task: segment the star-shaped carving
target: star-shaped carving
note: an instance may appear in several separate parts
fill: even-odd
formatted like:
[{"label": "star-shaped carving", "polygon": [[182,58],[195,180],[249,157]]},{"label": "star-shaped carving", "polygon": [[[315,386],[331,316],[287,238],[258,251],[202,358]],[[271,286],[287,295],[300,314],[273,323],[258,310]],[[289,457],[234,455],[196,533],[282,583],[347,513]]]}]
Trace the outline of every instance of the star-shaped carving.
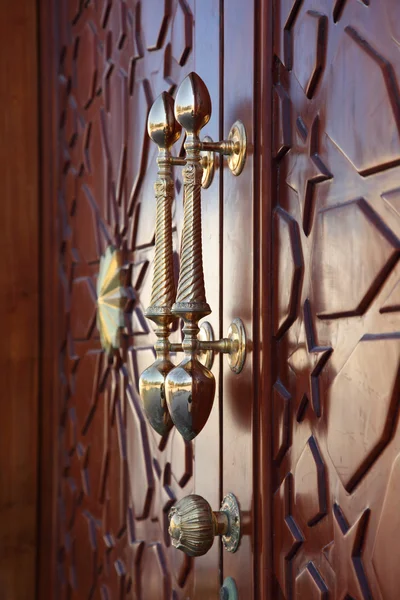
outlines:
[{"label": "star-shaped carving", "polygon": [[[100,546],[100,555],[101,565],[99,571],[99,584],[102,590],[107,590],[110,595],[105,598],[112,597],[125,598],[131,588],[133,583],[132,579],[139,580],[140,563],[145,543],[142,541],[131,540],[125,533],[116,538],[110,538],[106,535],[103,536],[103,540]],[[134,581],[137,591],[140,585],[139,581]]]},{"label": "star-shaped carving", "polygon": [[274,498],[274,517],[276,525],[275,537],[276,541],[276,550],[274,564],[275,573],[285,597],[290,597],[290,591],[292,587],[292,572],[291,561],[304,541],[304,537],[295,520],[292,515],[293,493],[293,476],[290,472],[285,478],[280,487],[275,493]]},{"label": "star-shaped carving", "polygon": [[332,175],[321,159],[318,153],[319,141],[319,117],[316,116],[309,131],[301,117],[298,117],[296,123],[296,142],[288,154],[288,173],[286,181],[289,186],[296,191],[299,197],[302,212],[303,230],[307,237],[310,233],[313,219],[314,207],[315,186],[319,183],[331,179]]},{"label": "star-shaped carving", "polygon": [[303,312],[304,318],[296,350],[292,353],[288,360],[288,364],[297,375],[298,382],[296,386],[295,413],[298,422],[303,420],[310,399],[315,415],[319,418],[321,415],[321,410],[320,387],[319,378],[332,352],[332,348],[328,346],[320,346],[316,343],[312,320],[311,307],[308,299],[304,302]]},{"label": "star-shaped carving", "polygon": [[370,509],[366,509],[360,516],[354,524],[350,527],[342,511],[336,503],[333,508],[334,540],[323,549],[323,552],[335,573],[336,584],[335,597],[336,600],[345,600],[349,598],[353,600],[371,600],[372,597],[364,569],[361,555],[370,513]]}]

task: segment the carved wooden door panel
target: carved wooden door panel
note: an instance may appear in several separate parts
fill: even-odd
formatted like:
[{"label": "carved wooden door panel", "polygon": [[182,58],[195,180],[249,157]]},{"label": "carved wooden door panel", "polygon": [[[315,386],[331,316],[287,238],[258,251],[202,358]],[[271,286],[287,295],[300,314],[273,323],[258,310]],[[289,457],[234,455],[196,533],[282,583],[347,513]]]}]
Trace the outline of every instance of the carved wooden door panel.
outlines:
[{"label": "carved wooden door panel", "polygon": [[[237,492],[245,510],[252,510],[252,425],[251,404],[240,407],[243,385],[251,395],[252,365],[250,357],[238,387],[233,388],[231,371],[216,359],[213,370],[217,383],[217,394],[210,420],[195,443],[186,443],[175,430],[163,439],[148,426],[141,407],[137,384],[140,373],[154,361],[154,333],[143,313],[150,300],[155,222],[154,184],[157,170],[157,149],[147,136],[147,114],[155,98],[165,89],[173,93],[189,71],[196,71],[206,82],[213,102],[213,117],[202,133],[217,140],[227,133],[234,120],[241,117],[252,136],[253,49],[237,49],[234,31],[238,26],[247,28],[246,33],[252,40],[253,9],[235,0],[231,16],[222,16],[219,2],[186,0],[62,0],[56,3],[58,52],[57,107],[58,137],[58,233],[60,306],[58,310],[59,364],[59,393],[57,508],[57,599],[155,599],[218,598],[223,565],[218,542],[206,556],[193,560],[170,546],[167,514],[175,500],[194,491],[203,495],[216,511],[225,492]],[[218,169],[211,188],[202,193],[206,297],[213,311],[209,319],[216,335],[224,335],[233,317],[243,317],[250,337],[252,328],[252,252],[243,254],[252,242],[252,157],[238,187],[231,174]],[[96,323],[96,285],[100,259],[110,244],[122,250],[128,295],[120,350],[109,360],[102,350]],[[226,559],[224,572],[231,576],[243,569],[239,586],[251,597],[253,586],[251,542],[245,540],[238,555]],[[181,168],[175,168],[174,245],[177,260],[183,214]],[[233,400],[225,412],[230,430],[221,438],[223,384]],[[223,79],[223,48],[234,61],[226,65]],[[225,315],[222,322],[222,284],[226,288]],[[183,138],[173,148],[177,156],[183,151]],[[239,79],[235,60],[247,74]],[[246,274],[246,287],[237,285],[241,275]],[[222,465],[225,450],[229,447],[229,463]],[[241,471],[228,467],[241,460]],[[228,201],[223,194],[222,173]],[[242,437],[233,449],[239,431]],[[224,93],[227,101],[221,113]]]},{"label": "carved wooden door panel", "polygon": [[276,203],[273,213],[274,383],[272,388],[274,477],[273,519],[274,537],[274,598],[398,599],[399,593],[397,560],[400,552],[400,524],[398,506],[400,483],[400,433],[398,429],[400,340],[399,300],[400,172],[400,4],[395,0],[376,2],[365,0],[276,0],[274,31],[274,164],[276,180]]}]

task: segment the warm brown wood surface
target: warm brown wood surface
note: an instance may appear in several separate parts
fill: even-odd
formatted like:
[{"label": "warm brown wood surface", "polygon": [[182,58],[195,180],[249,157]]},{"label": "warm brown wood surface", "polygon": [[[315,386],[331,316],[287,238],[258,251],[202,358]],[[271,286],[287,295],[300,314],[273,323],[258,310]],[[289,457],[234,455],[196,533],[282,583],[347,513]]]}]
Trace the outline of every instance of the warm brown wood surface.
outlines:
[{"label": "warm brown wood surface", "polygon": [[[203,133],[220,138],[220,8],[214,1],[199,3],[185,0],[140,2],[124,1],[78,3],[64,0],[59,5],[54,51],[59,65],[54,101],[57,108],[58,144],[56,155],[60,168],[55,195],[58,199],[57,258],[60,268],[54,279],[61,293],[57,306],[58,372],[60,387],[57,391],[59,470],[55,480],[58,491],[56,522],[58,540],[56,598],[124,598],[153,599],[218,597],[220,582],[220,549],[217,542],[208,555],[194,561],[172,548],[167,530],[167,513],[176,499],[197,490],[217,509],[220,501],[220,399],[217,395],[210,419],[196,443],[185,443],[175,429],[163,440],[148,426],[142,410],[137,386],[139,374],[153,362],[155,334],[143,311],[149,303],[154,249],[155,206],[154,191],[157,149],[146,133],[147,112],[155,98],[166,89],[173,93],[188,72],[195,70],[208,85],[214,108],[212,120]],[[110,364],[102,351],[95,322],[96,302],[95,289],[100,257],[110,243],[124,248],[128,267],[128,285],[132,300],[127,305],[122,347]],[[221,226],[219,172],[211,188],[203,193],[205,282],[213,313],[209,319],[219,335]],[[182,169],[175,168],[174,247],[178,254],[182,221]],[[218,382],[219,360],[212,368]],[[175,155],[181,151],[182,138],[174,148]]]},{"label": "warm brown wood surface", "polygon": [[38,236],[39,211],[38,198],[38,79],[37,56],[37,2],[33,0],[16,1],[2,0],[1,5],[0,32],[0,174],[1,188],[0,211],[0,243],[2,262],[0,273],[0,372],[1,394],[0,429],[0,599],[5,600],[32,600],[35,595],[37,498],[38,388],[38,333],[39,329]]},{"label": "warm brown wood surface", "polygon": [[276,0],[274,35],[274,128],[275,206],[273,217],[274,379],[271,391],[273,406],[274,501],[273,528],[275,586],[273,598],[392,600],[399,598],[398,561],[400,550],[400,522],[398,504],[400,481],[399,383],[400,347],[399,288],[400,218],[400,103],[399,4],[397,0],[372,1]]},{"label": "warm brown wood surface", "polygon": [[[224,577],[230,576],[235,579],[240,597],[254,598],[255,586],[253,569],[255,548],[254,541],[254,482],[253,439],[255,395],[253,353],[249,352],[243,371],[237,376],[233,375],[228,365],[223,361],[223,412],[221,421],[223,454],[222,494],[233,492],[239,499],[245,522],[245,534],[236,553],[223,553]],[[224,168],[223,191],[223,277],[222,286],[223,302],[222,321],[223,331],[226,332],[234,317],[240,317],[244,323],[248,339],[253,341],[256,334],[257,325],[254,321],[254,306],[258,300],[256,288],[257,275],[254,267],[258,259],[258,247],[256,248],[254,235],[255,221],[254,214],[258,209],[258,201],[254,199],[254,153],[250,148],[245,167],[240,177],[234,177],[228,168]],[[255,35],[254,2],[235,1],[224,3],[223,21],[224,25],[224,74],[223,129],[225,137],[236,118],[243,121],[252,148],[254,141],[254,41]]]},{"label": "warm brown wood surface", "polygon": [[[57,562],[57,599],[214,599],[224,576],[234,576],[241,596],[258,600],[344,600],[396,600],[400,529],[397,506],[400,484],[398,416],[400,346],[399,337],[400,172],[399,11],[397,0],[274,0],[261,2],[172,0],[118,0],[82,2],[60,1],[54,39],[58,80],[53,86],[58,142],[54,149],[56,181],[57,216],[46,216],[55,233],[54,253],[61,269],[52,277],[61,295],[49,302],[56,315],[54,330],[59,385],[55,393],[54,425],[45,410],[48,448],[57,449],[57,551],[47,551]],[[222,139],[235,119],[245,121],[250,144],[247,164],[240,178],[233,178],[224,163],[202,201],[205,281],[215,335],[223,336],[234,316],[243,318],[253,349],[239,378],[231,374],[225,358],[214,361],[218,392],[210,420],[195,443],[185,444],[174,430],[167,439],[159,439],[146,424],[137,391],[138,375],[153,359],[154,334],[143,313],[149,300],[154,244],[156,148],[146,137],[146,116],[153,99],[165,88],[173,92],[187,73],[195,69],[209,87],[215,113],[202,134]],[[228,490],[238,495],[243,514],[244,534],[238,553],[229,556],[216,542],[209,554],[193,561],[171,548],[167,533],[167,512],[174,500],[195,490],[206,497],[215,509]],[[110,242],[125,249],[132,300],[127,306],[122,348],[110,365],[101,351],[95,323],[95,285],[100,256]],[[180,168],[175,171],[174,245],[178,253],[182,218],[182,181]],[[48,381],[46,397],[52,399]]]}]

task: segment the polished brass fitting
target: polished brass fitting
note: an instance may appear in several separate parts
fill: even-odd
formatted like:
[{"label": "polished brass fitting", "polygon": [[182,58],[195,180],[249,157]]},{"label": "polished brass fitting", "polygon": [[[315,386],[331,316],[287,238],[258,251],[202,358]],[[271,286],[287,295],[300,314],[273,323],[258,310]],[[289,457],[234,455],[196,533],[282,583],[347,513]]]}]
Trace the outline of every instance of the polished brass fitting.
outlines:
[{"label": "polished brass fitting", "polygon": [[167,407],[165,395],[165,379],[170,370],[174,368],[169,356],[169,337],[171,325],[176,318],[172,311],[176,293],[173,264],[172,209],[174,186],[172,174],[172,164],[171,147],[180,137],[181,127],[174,117],[174,100],[168,93],[164,92],[155,100],[148,117],[148,134],[158,147],[158,173],[155,185],[156,209],[155,253],[151,300],[145,315],[156,324],[155,332],[158,339],[155,345],[156,361],[140,375],[139,388],[145,414],[153,428],[161,435],[165,435],[172,427],[172,421]]},{"label": "polished brass fitting", "polygon": [[[192,73],[187,76],[178,89],[175,103],[165,91],[155,102],[148,116],[148,133],[159,149],[158,176],[155,187],[157,204],[154,270],[151,303],[145,314],[156,323],[157,340],[155,347],[157,358],[154,364],[142,373],[139,383],[140,392],[145,412],[152,427],[162,435],[168,432],[173,422],[186,441],[195,438],[205,425],[212,409],[215,392],[215,380],[211,370],[213,354],[217,352],[227,353],[232,371],[239,373],[243,367],[246,355],[246,337],[242,320],[236,319],[231,323],[227,338],[214,341],[210,324],[202,323],[203,339],[199,339],[199,321],[211,312],[205,295],[202,249],[201,188],[210,184],[214,170],[213,156],[215,151],[228,156],[228,165],[237,176],[243,168],[246,156],[246,136],[243,124],[237,121],[231,129],[228,140],[214,142],[209,138],[200,141],[200,131],[209,121],[211,114],[211,100],[205,84],[197,74]],[[183,166],[184,196],[184,216],[181,247],[179,281],[175,300],[172,253],[172,224],[171,207],[173,199],[173,187],[172,169],[174,165]],[[178,317],[184,320],[182,344],[169,344],[169,334],[171,323]],[[185,147],[186,157],[173,158],[170,149],[180,135],[182,126],[186,131]],[[175,369],[170,359],[170,351],[184,351],[185,357]]]},{"label": "polished brass fitting", "polygon": [[234,495],[230,493],[225,496],[219,511],[213,512],[208,502],[201,496],[194,494],[182,498],[169,512],[169,533],[174,547],[181,550],[188,555],[193,557],[205,555],[212,547],[215,536],[221,536],[224,548],[230,552],[235,552],[239,546],[241,533],[240,512],[238,503]]}]

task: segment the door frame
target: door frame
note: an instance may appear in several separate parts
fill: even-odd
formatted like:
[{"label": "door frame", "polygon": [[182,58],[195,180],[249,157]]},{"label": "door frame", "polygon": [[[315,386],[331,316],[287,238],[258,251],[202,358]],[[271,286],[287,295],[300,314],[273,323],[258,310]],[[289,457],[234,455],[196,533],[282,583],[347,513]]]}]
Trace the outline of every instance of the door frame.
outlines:
[{"label": "door frame", "polygon": [[57,246],[57,187],[58,178],[57,93],[57,60],[59,45],[57,30],[58,11],[54,0],[39,0],[38,5],[39,52],[40,126],[40,283],[42,293],[40,305],[41,342],[39,428],[39,453],[38,548],[36,597],[44,600],[55,598],[57,571],[57,493],[59,453],[58,427],[60,415],[60,383],[58,379],[59,340],[56,334],[61,322],[57,311],[59,296],[57,281],[59,250]]},{"label": "door frame", "polygon": [[253,529],[254,533],[255,563],[255,599],[272,600],[272,422],[272,403],[271,399],[272,379],[272,358],[271,351],[272,329],[272,295],[271,291],[272,271],[272,208],[273,204],[272,131],[273,116],[272,111],[273,18],[273,0],[256,0],[255,21],[256,38],[255,43],[255,103],[254,142],[255,180],[254,198],[258,204],[255,208],[254,236],[260,252],[254,252],[254,272],[259,276],[255,283],[254,319],[259,324],[254,330],[259,332],[259,339],[254,340],[255,355],[254,360],[255,394],[254,420],[255,500]]}]

